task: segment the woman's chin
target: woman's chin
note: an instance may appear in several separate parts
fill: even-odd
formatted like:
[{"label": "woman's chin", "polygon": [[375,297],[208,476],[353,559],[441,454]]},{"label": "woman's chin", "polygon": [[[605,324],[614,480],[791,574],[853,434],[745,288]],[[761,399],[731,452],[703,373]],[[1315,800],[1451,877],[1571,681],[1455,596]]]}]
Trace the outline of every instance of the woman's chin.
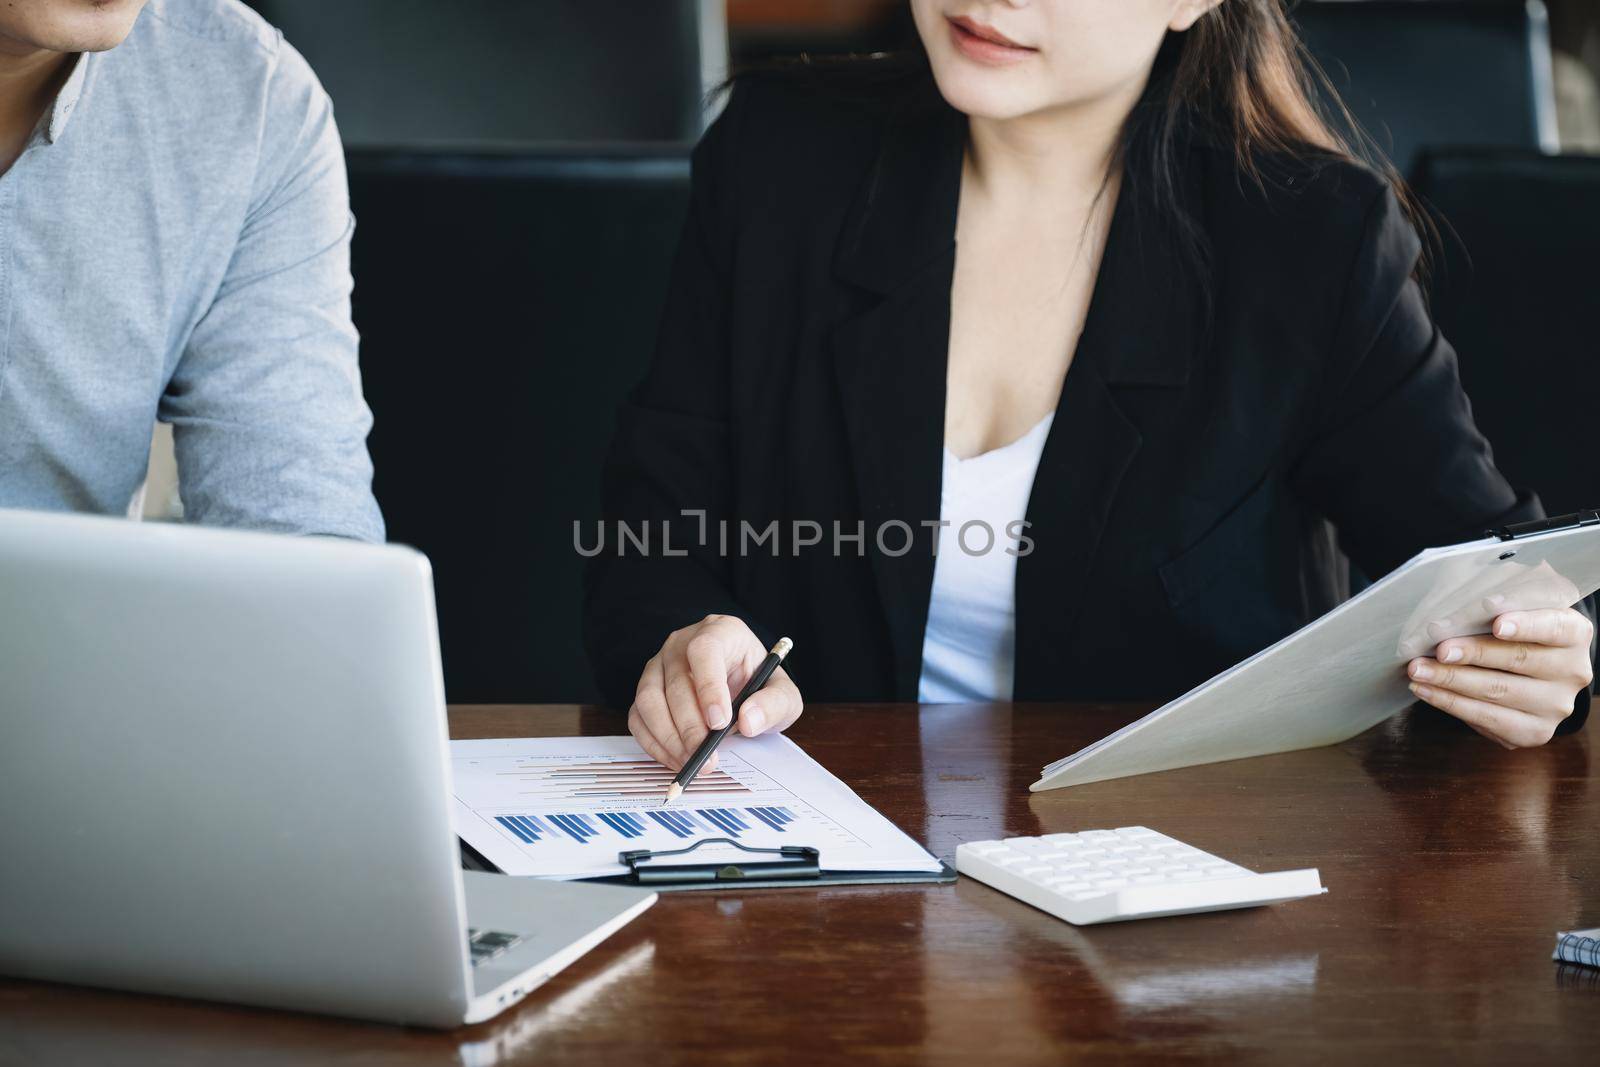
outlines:
[{"label": "woman's chin", "polygon": [[950,106],[970,117],[999,121],[1019,117],[1037,110],[1043,105],[1036,94],[1007,79],[1004,72],[943,71],[935,69],[935,80],[943,97]]}]

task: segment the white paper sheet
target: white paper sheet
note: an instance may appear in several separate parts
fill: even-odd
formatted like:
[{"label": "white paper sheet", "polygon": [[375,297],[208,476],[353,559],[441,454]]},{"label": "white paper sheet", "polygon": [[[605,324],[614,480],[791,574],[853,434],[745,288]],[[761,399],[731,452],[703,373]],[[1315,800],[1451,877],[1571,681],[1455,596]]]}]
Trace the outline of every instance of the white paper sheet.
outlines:
[{"label": "white paper sheet", "polygon": [[[731,736],[719,747],[717,770],[702,774],[670,808],[660,806],[672,773],[648,757],[630,737],[452,740],[456,832],[505,873],[566,879],[617,875],[626,871],[616,858],[622,850],[676,850],[709,838],[729,838],[758,849],[798,844],[818,848],[824,871],[938,871],[939,862],[785,737],[772,735],[754,739]],[[753,856],[721,845],[701,847],[684,860],[691,862],[776,861],[778,857]]]}]

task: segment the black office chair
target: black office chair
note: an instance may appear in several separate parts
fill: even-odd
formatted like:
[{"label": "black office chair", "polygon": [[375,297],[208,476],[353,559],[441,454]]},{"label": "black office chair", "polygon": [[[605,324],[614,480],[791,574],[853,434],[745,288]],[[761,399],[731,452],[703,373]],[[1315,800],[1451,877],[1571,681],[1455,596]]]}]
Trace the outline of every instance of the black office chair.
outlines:
[{"label": "black office chair", "polygon": [[582,156],[464,157],[351,152],[351,194],[358,223],[353,249],[354,307],[365,387],[376,421],[370,444],[376,468],[375,489],[393,540],[417,546],[433,560],[448,695],[456,702],[586,701],[598,697],[580,641],[581,559],[574,548],[574,521],[586,522],[584,544],[594,543],[601,466],[617,405],[648,365],[689,190],[686,154],[632,152]]},{"label": "black office chair", "polygon": [[702,129],[702,96],[727,63],[720,2],[688,0],[246,0],[305,55],[332,97],[346,147],[425,148],[464,151],[547,142],[693,141]]},{"label": "black office chair", "polygon": [[1556,150],[1558,142],[1547,16],[1539,0],[1304,0],[1293,12],[1304,41],[1361,126],[1403,173],[1411,173],[1421,150],[1428,146],[1485,146]]},{"label": "black office chair", "polygon": [[1416,188],[1447,223],[1432,290],[1435,319],[1459,352],[1462,378],[1479,425],[1494,447],[1497,463],[1514,484],[1537,490],[1549,512],[1559,515],[1600,504],[1600,440],[1595,428],[1592,400],[1600,394],[1600,339],[1594,317],[1600,262],[1600,156],[1547,156],[1536,153],[1462,150],[1427,153],[1417,175]]}]

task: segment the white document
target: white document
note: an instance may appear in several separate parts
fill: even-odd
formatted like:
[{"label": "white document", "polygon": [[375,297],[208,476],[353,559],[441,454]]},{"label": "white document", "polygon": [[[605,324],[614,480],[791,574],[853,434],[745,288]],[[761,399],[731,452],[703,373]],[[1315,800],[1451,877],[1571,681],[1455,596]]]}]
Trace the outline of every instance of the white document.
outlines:
[{"label": "white document", "polygon": [[1337,743],[1353,737],[1412,704],[1405,664],[1448,638],[1489,633],[1493,618],[1508,611],[1570,606],[1600,587],[1600,524],[1502,540],[1493,538],[1425,551],[1340,606],[1291,635],[1124,728],[1043,769],[1033,791]]},{"label": "white document", "polygon": [[[624,874],[618,852],[677,850],[711,838],[732,839],[747,847],[766,848],[794,845],[816,847],[824,871],[939,871],[941,863],[781,734],[751,739],[731,734],[719,748],[717,769],[702,773],[670,808],[660,806],[673,773],[647,756],[631,737],[452,740],[455,826],[460,837],[507,874],[572,879]],[[777,862],[780,857],[752,855],[726,845],[707,845],[682,858],[684,862]]]}]

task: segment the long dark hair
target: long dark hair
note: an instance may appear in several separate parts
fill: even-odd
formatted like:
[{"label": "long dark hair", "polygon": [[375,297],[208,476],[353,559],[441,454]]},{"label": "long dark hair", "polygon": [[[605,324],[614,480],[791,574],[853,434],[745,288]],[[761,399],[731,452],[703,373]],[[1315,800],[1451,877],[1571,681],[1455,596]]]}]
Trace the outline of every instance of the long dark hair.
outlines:
[{"label": "long dark hair", "polygon": [[[1125,182],[1139,188],[1170,221],[1182,254],[1208,283],[1210,253],[1201,230],[1184,206],[1180,188],[1180,157],[1196,133],[1232,150],[1240,173],[1261,187],[1274,180],[1272,160],[1316,165],[1328,161],[1358,161],[1377,171],[1389,184],[1428,247],[1436,232],[1399,173],[1359,126],[1299,38],[1285,10],[1284,0],[1223,0],[1186,31],[1166,35],[1145,90],[1123,126],[1113,164]],[[912,34],[905,48],[865,55],[801,56],[759,62],[735,71],[729,86],[750,75],[804,79],[829,91],[862,97],[898,94],[909,100],[938,100],[929,61],[919,39]],[[1427,254],[1418,265],[1419,279],[1425,270]]]},{"label": "long dark hair", "polygon": [[[1183,212],[1177,195],[1178,153],[1187,132],[1198,126],[1214,141],[1231,147],[1239,172],[1262,187],[1271,180],[1262,163],[1275,159],[1314,163],[1331,160],[1364,163],[1386,179],[1412,223],[1430,244],[1435,230],[1400,173],[1360,127],[1321,68],[1307,50],[1286,13],[1283,0],[1224,0],[1182,34],[1168,34],[1145,92],[1122,132],[1119,165],[1130,170],[1177,220],[1190,256],[1204,260],[1207,251],[1197,227]],[[1419,279],[1426,270],[1426,254],[1418,265]]]}]

